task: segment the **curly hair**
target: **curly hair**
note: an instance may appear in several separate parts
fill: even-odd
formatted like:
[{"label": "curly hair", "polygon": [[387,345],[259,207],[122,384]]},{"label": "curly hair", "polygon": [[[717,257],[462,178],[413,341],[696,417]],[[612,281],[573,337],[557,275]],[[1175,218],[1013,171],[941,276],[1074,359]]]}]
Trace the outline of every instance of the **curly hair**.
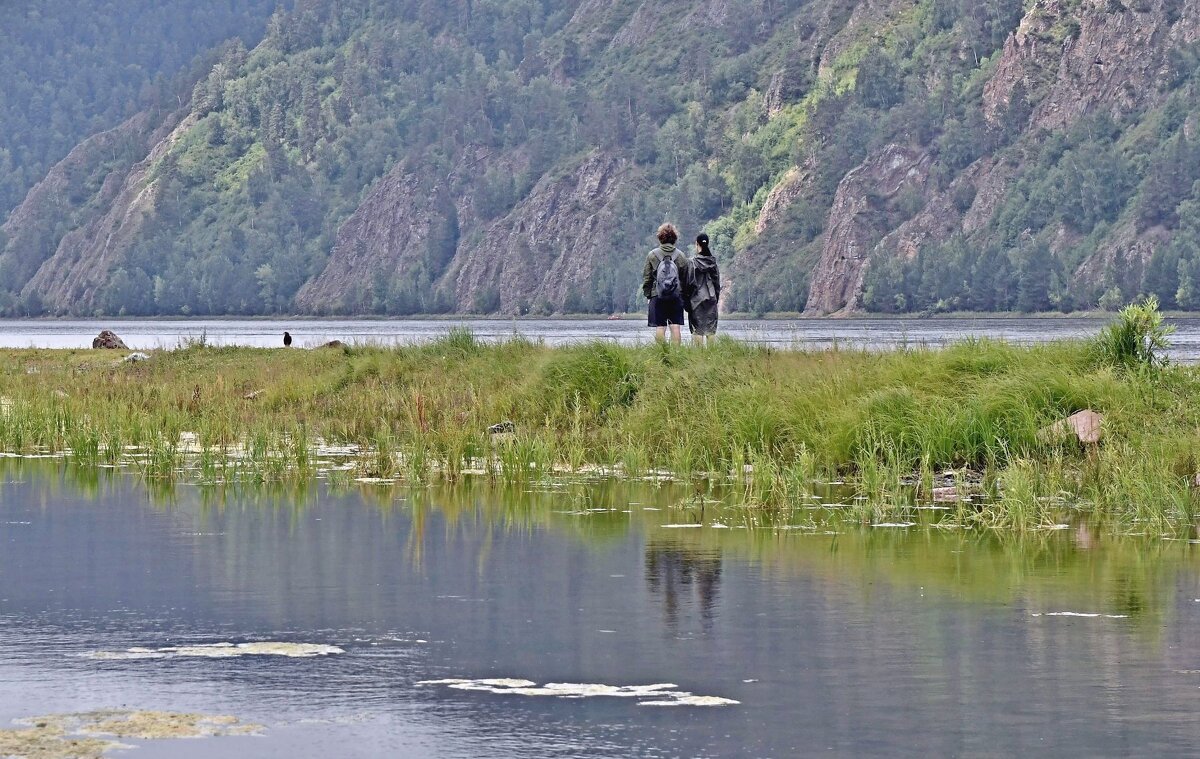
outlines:
[{"label": "curly hair", "polygon": [[674,225],[667,223],[661,226],[657,232],[657,238],[661,244],[668,245],[672,245],[676,243],[678,239],[678,233]]}]

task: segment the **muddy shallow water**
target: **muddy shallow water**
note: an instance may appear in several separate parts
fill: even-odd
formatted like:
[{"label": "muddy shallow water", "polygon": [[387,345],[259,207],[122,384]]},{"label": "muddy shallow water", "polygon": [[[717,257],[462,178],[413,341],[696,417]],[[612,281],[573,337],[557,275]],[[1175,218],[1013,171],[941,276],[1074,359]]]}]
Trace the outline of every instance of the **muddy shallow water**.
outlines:
[{"label": "muddy shallow water", "polygon": [[603,756],[878,756],[1066,754],[1091,756],[1190,752],[1200,738],[1200,547],[1184,542],[1114,542],[1072,529],[1027,538],[915,528],[810,530],[804,512],[770,518],[722,513],[720,505],[699,506],[677,487],[592,483],[499,490],[476,484],[452,490],[367,486],[219,493],[190,486],[148,489],[136,476],[77,472],[63,462],[0,462],[0,729],[16,719],[114,709],[226,716],[263,728],[260,734],[163,741],[121,738],[140,757]]}]

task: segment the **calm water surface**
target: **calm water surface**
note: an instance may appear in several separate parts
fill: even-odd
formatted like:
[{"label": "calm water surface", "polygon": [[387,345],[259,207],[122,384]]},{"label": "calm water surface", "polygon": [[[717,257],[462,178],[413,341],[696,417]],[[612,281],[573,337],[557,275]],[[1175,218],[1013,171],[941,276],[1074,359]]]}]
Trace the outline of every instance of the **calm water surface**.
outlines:
[{"label": "calm water surface", "polygon": [[[0,466],[0,725],[13,718],[112,707],[230,714],[268,726],[266,736],[146,744],[140,757],[428,757],[1009,756],[1014,754],[1108,756],[1192,753],[1200,738],[1200,561],[1188,542],[1111,543],[1070,531],[1025,538],[882,529],[819,535],[804,529],[755,529],[756,518],[687,505],[686,492],[593,482],[535,492],[468,486],[447,490],[368,487],[221,494],[189,486],[150,490],[126,474],[78,472],[61,463],[9,462]],[[424,679],[497,677],[614,685],[677,684],[688,692],[740,701],[724,707],[640,706],[637,699],[567,699],[497,694],[418,685]],[[95,660],[82,653],[248,640],[335,644],[346,653],[325,658]],[[782,522],[801,527],[807,517],[799,511]],[[1104,614],[1099,617],[1049,616],[1059,612]]]},{"label": "calm water surface", "polygon": [[[453,326],[467,326],[483,339],[496,340],[519,334],[555,345],[593,340],[609,340],[629,344],[648,341],[654,337],[641,320],[631,319],[619,321],[563,320],[471,320],[467,321],[359,320],[0,320],[0,347],[84,348],[104,328],[113,328],[132,349],[171,348],[202,335],[212,344],[269,347],[280,345],[284,329],[291,332],[300,346],[311,347],[336,339],[346,342],[372,342],[390,345],[425,342],[445,334]],[[883,349],[922,345],[937,346],[971,337],[1000,338],[1024,344],[1094,335],[1107,321],[1101,318],[1003,318],[983,318],[803,320],[725,320],[721,331],[736,338],[757,343],[814,348],[834,346]],[[1200,318],[1172,319],[1178,331],[1173,340],[1173,358],[1188,362],[1200,361]]]}]

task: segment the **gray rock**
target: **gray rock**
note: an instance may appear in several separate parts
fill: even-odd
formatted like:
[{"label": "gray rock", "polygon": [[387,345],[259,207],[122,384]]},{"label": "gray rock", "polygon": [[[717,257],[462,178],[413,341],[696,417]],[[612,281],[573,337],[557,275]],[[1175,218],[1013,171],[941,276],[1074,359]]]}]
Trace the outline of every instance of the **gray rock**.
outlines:
[{"label": "gray rock", "polygon": [[92,347],[94,349],[128,350],[128,346],[111,330],[104,330],[93,340]]},{"label": "gray rock", "polygon": [[1039,431],[1039,439],[1046,442],[1073,437],[1084,445],[1096,445],[1103,439],[1103,415],[1091,410],[1084,410]]}]

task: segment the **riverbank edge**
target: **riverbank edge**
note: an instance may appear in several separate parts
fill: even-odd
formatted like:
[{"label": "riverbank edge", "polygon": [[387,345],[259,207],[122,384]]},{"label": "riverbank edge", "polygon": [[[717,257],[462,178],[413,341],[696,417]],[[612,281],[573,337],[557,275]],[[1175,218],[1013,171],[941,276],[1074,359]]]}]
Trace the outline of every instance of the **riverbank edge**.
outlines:
[{"label": "riverbank edge", "polygon": [[[542,323],[559,321],[580,322],[605,322],[616,316],[622,321],[645,320],[645,312],[637,311],[607,315],[597,314],[508,315],[502,314],[436,314],[395,316],[371,314],[323,315],[306,314],[185,316],[160,314],[143,316],[64,315],[0,318],[0,325],[7,323],[48,323],[80,322],[116,324],[146,322],[152,323],[261,322],[270,323],[297,320],[319,323],[354,322],[383,323],[429,322],[467,325],[484,322]],[[1112,312],[1098,311],[1025,313],[1021,312],[968,312],[906,313],[900,314],[857,312],[851,314],[815,316],[799,312],[771,312],[759,315],[751,312],[721,313],[721,319],[740,322],[771,321],[792,321],[842,323],[860,321],[920,321],[943,320],[957,321],[1043,319],[1057,321],[1075,319],[1109,322],[1118,316]],[[1163,313],[1168,319],[1200,318],[1200,312],[1169,311]]]},{"label": "riverbank edge", "polygon": [[[120,353],[82,350],[0,350],[0,450],[17,454],[62,450],[85,466],[116,463],[130,448],[147,452],[136,464],[150,477],[286,479],[312,477],[315,440],[355,446],[355,473],[373,478],[456,479],[472,472],[511,482],[583,470],[637,478],[655,472],[734,489],[748,508],[790,508],[804,502],[817,482],[847,481],[858,495],[848,509],[863,521],[902,519],[949,487],[955,520],[980,526],[1035,529],[1086,517],[1171,535],[1194,533],[1200,390],[1195,370],[1173,366],[1150,372],[1104,364],[1090,343],[1070,342],[1024,347],[997,341],[967,341],[944,349],[804,351],[751,346],[724,339],[711,350],[599,343],[553,348],[520,338],[486,345],[462,329],[427,345],[304,350],[192,347],[151,352],[149,361],[126,362]],[[1094,447],[1043,432],[1048,426],[1082,409],[1103,413],[1105,440]]]}]

